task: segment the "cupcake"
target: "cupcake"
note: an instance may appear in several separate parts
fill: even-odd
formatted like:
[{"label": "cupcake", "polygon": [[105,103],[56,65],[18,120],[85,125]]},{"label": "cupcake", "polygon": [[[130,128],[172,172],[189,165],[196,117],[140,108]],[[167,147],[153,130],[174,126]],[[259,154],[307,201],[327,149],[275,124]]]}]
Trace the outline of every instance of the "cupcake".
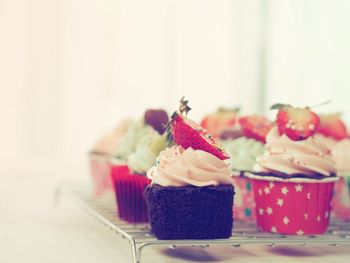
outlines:
[{"label": "cupcake", "polygon": [[265,140],[266,135],[273,125],[269,120],[262,116],[256,115],[250,115],[248,116],[240,117],[237,125],[229,130],[226,130],[219,136],[223,139],[222,142],[223,147],[230,157],[230,163],[235,182],[234,216],[234,218],[243,221],[251,221],[255,220],[255,205],[254,196],[251,184],[251,179],[245,176],[247,172],[251,172],[256,161],[256,158],[263,153]]},{"label": "cupcake", "polygon": [[336,167],[337,173],[339,177],[339,181],[335,185],[335,192],[332,203],[334,215],[339,218],[345,220],[350,220],[350,139],[343,139],[334,147],[332,152]]},{"label": "cupcake", "polygon": [[276,233],[301,235],[306,234],[321,234],[326,231],[329,223],[330,209],[330,204],[333,192],[334,183],[337,179],[335,175],[335,165],[331,157],[329,149],[317,140],[314,136],[319,125],[319,117],[308,108],[295,108],[289,105],[278,104],[275,108],[279,109],[276,121],[277,127],[273,128],[267,136],[264,154],[257,159],[257,163],[254,169],[254,174],[249,175],[252,180],[256,204],[257,225],[262,230]]},{"label": "cupcake", "polygon": [[217,138],[219,137],[222,132],[236,124],[239,111],[239,108],[232,108],[234,109],[220,107],[216,112],[206,115],[201,122],[201,126],[205,129],[213,136]]},{"label": "cupcake", "polygon": [[348,136],[347,128],[345,124],[342,120],[340,114],[330,114],[326,115],[320,115],[320,126],[318,130],[318,136],[320,141],[331,149],[333,159],[335,163],[336,170],[339,180],[335,184],[335,186],[332,204],[333,215],[338,218],[346,220],[350,220],[350,197],[349,193],[350,159],[350,140],[347,138]]},{"label": "cupcake", "polygon": [[334,147],[332,152],[336,167],[337,173],[339,177],[339,181],[335,185],[335,192],[332,203],[333,211],[334,215],[339,218],[346,220],[350,220],[350,139],[343,139]]},{"label": "cupcake", "polygon": [[159,134],[163,132],[168,119],[162,117],[164,111],[156,110],[146,112],[143,120],[132,121],[129,126],[125,136],[115,152],[115,158],[111,159],[110,163],[111,175],[112,180],[115,191],[119,215],[121,219],[131,223],[137,223],[148,222],[148,218],[145,200],[143,196],[143,192],[145,188],[150,182],[146,175],[147,170],[155,164],[158,155],[165,147],[165,135]]},{"label": "cupcake", "polygon": [[92,148],[89,153],[89,157],[90,171],[94,188],[95,195],[99,195],[107,191],[112,189],[112,185],[111,180],[109,174],[109,166],[108,162],[112,155],[114,150],[117,146],[121,139],[124,135],[127,129],[128,123],[127,121],[123,121],[116,129],[100,138],[95,144]]},{"label": "cupcake", "polygon": [[251,179],[245,176],[246,172],[251,172],[255,163],[256,157],[262,154],[264,147],[262,143],[255,140],[245,137],[241,137],[236,139],[223,142],[223,147],[230,157],[230,167],[232,170],[232,175],[234,176],[235,184],[234,214],[234,218],[243,221],[250,221],[255,220],[255,205],[254,196],[251,184]]},{"label": "cupcake", "polygon": [[174,113],[168,127],[168,139],[172,140],[173,145],[160,153],[156,164],[148,171],[147,176],[153,183],[145,188],[145,196],[148,208],[152,232],[157,239],[206,239],[227,238],[231,236],[233,223],[232,212],[234,189],[230,166],[224,161],[229,157],[208,134],[198,125],[185,116],[190,108],[187,105],[187,101],[181,100],[180,111]]}]

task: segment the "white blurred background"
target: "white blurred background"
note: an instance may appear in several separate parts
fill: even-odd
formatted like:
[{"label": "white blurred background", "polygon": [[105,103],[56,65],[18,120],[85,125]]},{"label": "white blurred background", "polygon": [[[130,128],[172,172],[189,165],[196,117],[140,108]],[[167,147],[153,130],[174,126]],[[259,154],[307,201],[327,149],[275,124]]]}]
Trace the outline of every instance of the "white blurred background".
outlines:
[{"label": "white blurred background", "polygon": [[163,107],[170,111],[174,110],[180,97],[186,95],[193,109],[191,116],[197,120],[206,113],[219,107],[240,105],[245,113],[266,112],[273,102],[288,102],[300,105],[311,105],[332,99],[332,103],[322,108],[323,111],[343,111],[348,122],[350,117],[349,91],[350,81],[350,1],[342,0],[117,0],[0,0],[0,148],[1,172],[17,169],[25,169],[51,163],[64,167],[86,167],[86,153],[98,137],[115,126],[122,117],[140,116],[146,108]]}]

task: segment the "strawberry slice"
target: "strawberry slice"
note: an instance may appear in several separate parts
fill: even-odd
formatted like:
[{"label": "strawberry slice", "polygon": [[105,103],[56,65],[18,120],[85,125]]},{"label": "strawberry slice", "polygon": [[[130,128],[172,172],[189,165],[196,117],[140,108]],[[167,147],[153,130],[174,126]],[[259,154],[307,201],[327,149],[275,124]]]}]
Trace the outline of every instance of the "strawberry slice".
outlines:
[{"label": "strawberry slice", "polygon": [[188,101],[186,101],[182,98],[180,107],[180,111],[177,111],[173,113],[167,127],[168,135],[168,140],[173,142],[181,146],[186,149],[190,147],[196,150],[202,150],[210,153],[222,160],[228,159],[229,157],[219,146],[212,136],[208,134],[206,130],[196,123],[189,119],[185,116],[190,109],[187,105]]},{"label": "strawberry slice", "polygon": [[264,143],[266,143],[266,136],[273,126],[274,126],[272,122],[263,116],[257,115],[250,115],[248,116],[240,117],[238,121],[241,127],[243,132],[246,137],[256,139],[254,140],[260,141]]},{"label": "strawberry slice", "polygon": [[228,128],[232,127],[236,122],[239,110],[238,108],[231,109],[225,108],[218,108],[220,109],[216,112],[205,116],[201,123],[201,126],[206,129],[207,129],[210,134],[217,138],[220,136],[221,132]]},{"label": "strawberry slice", "polygon": [[346,126],[340,117],[340,114],[330,114],[328,115],[320,115],[320,125],[318,131],[320,133],[326,136],[331,137],[337,140],[341,140],[345,138],[347,138],[348,134]]},{"label": "strawberry slice", "polygon": [[310,108],[306,107],[305,108],[293,107],[291,105],[278,104],[271,106],[271,109],[278,109],[278,112],[276,121],[277,125],[280,135],[285,134],[291,139],[295,141],[304,140],[315,134],[318,128],[320,121],[320,119],[318,115],[310,110]]}]

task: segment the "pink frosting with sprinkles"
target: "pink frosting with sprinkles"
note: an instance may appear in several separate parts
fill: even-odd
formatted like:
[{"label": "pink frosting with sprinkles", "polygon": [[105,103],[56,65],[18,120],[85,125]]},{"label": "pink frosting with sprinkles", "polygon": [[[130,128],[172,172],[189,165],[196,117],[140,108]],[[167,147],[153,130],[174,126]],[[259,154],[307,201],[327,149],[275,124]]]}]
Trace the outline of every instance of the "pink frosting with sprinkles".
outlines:
[{"label": "pink frosting with sprinkles", "polygon": [[300,141],[294,141],[285,135],[279,135],[278,129],[275,127],[268,133],[266,140],[265,151],[263,155],[257,158],[257,165],[253,168],[257,172],[278,172],[291,175],[296,174],[307,174],[305,175],[320,174],[325,176],[329,176],[336,172],[334,161],[332,160],[330,147],[316,137],[309,137],[308,139]]}]

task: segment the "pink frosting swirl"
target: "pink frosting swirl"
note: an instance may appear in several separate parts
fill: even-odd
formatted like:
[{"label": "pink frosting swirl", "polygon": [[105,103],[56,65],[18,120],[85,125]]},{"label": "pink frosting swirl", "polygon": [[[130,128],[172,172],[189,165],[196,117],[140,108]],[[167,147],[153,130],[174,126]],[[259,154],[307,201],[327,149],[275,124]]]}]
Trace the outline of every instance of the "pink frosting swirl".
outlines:
[{"label": "pink frosting swirl", "polygon": [[336,146],[337,142],[336,140],[330,137],[327,137],[321,134],[317,133],[313,136],[313,137],[315,141],[319,144],[321,144],[325,147],[331,152],[334,147]]},{"label": "pink frosting swirl", "polygon": [[265,151],[263,155],[257,158],[257,164],[254,169],[257,172],[278,172],[291,175],[296,174],[303,174],[310,175],[317,174],[327,176],[335,173],[335,166],[330,154],[330,148],[321,141],[316,138],[312,137],[302,141],[293,141],[285,135],[279,135],[277,128],[276,127],[271,130],[267,136],[267,142],[265,146]]},{"label": "pink frosting swirl", "polygon": [[350,139],[344,139],[340,141],[333,147],[333,149],[332,153],[335,163],[336,169],[338,174],[342,175],[349,174],[350,172]]},{"label": "pink frosting swirl", "polygon": [[216,186],[221,184],[224,185],[233,185],[233,180],[231,177],[231,170],[228,164],[211,154],[207,152],[190,148],[186,149],[180,146],[172,146],[174,147],[168,148],[161,152],[157,160],[157,165],[152,167],[147,174],[148,178],[151,179],[153,184],[158,184],[162,186],[182,186],[191,185],[200,187],[213,185]]}]

